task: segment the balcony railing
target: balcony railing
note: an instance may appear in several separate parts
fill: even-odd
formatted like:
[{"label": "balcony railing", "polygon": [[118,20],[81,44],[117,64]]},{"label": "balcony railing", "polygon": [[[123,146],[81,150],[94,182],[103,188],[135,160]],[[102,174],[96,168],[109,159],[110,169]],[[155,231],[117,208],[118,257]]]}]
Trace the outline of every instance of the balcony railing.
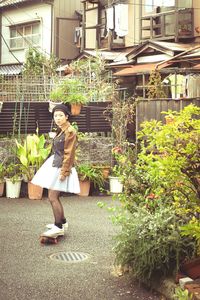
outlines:
[{"label": "balcony railing", "polygon": [[141,17],[141,40],[143,41],[148,39],[167,40],[173,40],[177,42],[181,39],[192,38],[194,37],[193,28],[194,30],[193,19],[193,9],[177,9],[169,11]]}]

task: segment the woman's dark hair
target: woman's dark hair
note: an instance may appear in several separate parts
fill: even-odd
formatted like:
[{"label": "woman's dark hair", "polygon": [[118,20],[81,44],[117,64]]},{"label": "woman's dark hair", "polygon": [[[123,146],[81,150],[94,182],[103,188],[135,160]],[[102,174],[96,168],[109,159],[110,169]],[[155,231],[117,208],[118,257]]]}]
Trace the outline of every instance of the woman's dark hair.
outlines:
[{"label": "woman's dark hair", "polygon": [[70,113],[68,107],[63,104],[59,104],[55,106],[52,111],[52,118],[53,118],[55,111],[62,111],[65,115],[70,116],[72,115]]}]

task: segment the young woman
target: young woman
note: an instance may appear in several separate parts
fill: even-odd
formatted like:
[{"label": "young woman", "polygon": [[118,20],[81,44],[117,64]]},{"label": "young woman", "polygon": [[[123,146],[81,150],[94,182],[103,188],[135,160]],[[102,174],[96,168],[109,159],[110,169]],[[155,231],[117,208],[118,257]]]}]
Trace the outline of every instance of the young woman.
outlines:
[{"label": "young woman", "polygon": [[41,235],[48,237],[55,237],[59,235],[64,235],[64,231],[68,226],[64,213],[63,207],[60,201],[59,196],[61,191],[66,192],[78,194],[80,190],[79,182],[77,172],[73,166],[75,157],[75,152],[77,141],[77,137],[75,129],[71,126],[68,120],[69,116],[70,115],[66,106],[61,104],[54,107],[52,114],[54,121],[58,128],[57,133],[53,141],[53,148],[52,146],[53,154],[45,162],[37,172],[32,180],[32,183],[43,187],[48,189],[48,194],[49,200],[51,204],[55,220],[54,224],[48,224],[47,226],[48,230]]}]

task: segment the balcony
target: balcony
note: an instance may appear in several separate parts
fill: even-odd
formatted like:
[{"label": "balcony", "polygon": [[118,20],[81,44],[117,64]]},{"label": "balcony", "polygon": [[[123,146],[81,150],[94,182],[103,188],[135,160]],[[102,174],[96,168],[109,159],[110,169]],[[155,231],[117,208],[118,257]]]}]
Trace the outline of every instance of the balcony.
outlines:
[{"label": "balcony", "polygon": [[176,42],[183,39],[190,39],[194,37],[193,28],[194,28],[193,21],[193,9],[176,9],[170,11],[159,13],[149,15],[141,17],[141,41],[144,41],[148,39],[163,40],[172,40]]}]

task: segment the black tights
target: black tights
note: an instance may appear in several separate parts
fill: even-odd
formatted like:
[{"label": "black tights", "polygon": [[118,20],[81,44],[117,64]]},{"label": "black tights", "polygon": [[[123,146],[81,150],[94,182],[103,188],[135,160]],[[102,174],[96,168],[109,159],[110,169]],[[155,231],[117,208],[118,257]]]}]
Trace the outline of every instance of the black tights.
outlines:
[{"label": "black tights", "polygon": [[62,224],[66,222],[66,220],[64,216],[64,212],[62,204],[60,201],[59,197],[60,193],[59,191],[51,190],[49,190],[48,193],[49,200],[51,204],[55,220],[55,225],[61,228],[62,228]]}]

